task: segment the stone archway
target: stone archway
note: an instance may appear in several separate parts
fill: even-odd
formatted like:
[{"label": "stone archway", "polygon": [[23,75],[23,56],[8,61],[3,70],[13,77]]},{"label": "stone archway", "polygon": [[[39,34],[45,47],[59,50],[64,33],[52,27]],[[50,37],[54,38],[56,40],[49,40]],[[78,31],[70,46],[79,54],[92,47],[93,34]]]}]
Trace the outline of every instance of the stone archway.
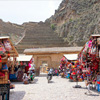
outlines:
[{"label": "stone archway", "polygon": [[37,59],[37,66],[38,74],[40,74],[40,66],[41,66],[43,62],[47,62],[49,68],[50,67],[52,66],[51,59],[51,57],[49,56],[38,56]]}]

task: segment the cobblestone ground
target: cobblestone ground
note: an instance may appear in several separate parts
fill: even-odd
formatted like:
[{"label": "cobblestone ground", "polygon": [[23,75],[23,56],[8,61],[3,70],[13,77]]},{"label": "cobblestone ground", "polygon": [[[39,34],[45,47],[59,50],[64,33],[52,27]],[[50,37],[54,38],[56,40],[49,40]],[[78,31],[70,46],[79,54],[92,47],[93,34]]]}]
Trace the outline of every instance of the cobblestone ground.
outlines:
[{"label": "cobblestone ground", "polygon": [[35,79],[33,83],[32,84],[24,85],[23,83],[17,82],[19,83],[14,83],[15,85],[15,89],[11,90],[10,95],[10,100],[100,100],[100,91],[99,93],[95,91],[91,91],[91,94],[88,93],[86,96],[85,92],[87,92],[87,89],[85,87],[85,82],[79,82],[79,86],[80,85],[83,87],[81,88],[74,88],[72,87],[76,85],[76,83],[74,82],[69,82],[69,79],[63,78],[62,78],[59,76],[54,76],[51,82],[51,83],[48,84],[47,81],[46,76],[44,74],[39,77],[35,77]]}]

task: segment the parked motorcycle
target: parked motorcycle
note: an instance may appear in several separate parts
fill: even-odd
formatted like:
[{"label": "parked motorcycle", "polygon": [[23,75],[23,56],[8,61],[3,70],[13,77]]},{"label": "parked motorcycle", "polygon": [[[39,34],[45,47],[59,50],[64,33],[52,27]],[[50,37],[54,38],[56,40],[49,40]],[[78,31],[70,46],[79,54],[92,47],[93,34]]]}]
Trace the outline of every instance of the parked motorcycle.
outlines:
[{"label": "parked motorcycle", "polygon": [[48,71],[47,78],[49,84],[51,79],[52,79],[53,73],[53,69],[52,68]]}]

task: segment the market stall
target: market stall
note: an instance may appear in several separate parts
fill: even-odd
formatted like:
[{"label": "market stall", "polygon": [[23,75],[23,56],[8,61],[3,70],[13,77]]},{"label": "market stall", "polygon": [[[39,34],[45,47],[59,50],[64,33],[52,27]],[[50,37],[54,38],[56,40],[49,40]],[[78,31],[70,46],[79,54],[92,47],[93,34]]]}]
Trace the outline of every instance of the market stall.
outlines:
[{"label": "market stall", "polygon": [[26,74],[31,66],[32,63],[33,65],[33,59],[32,55],[19,54],[19,57],[16,58],[18,62],[18,63],[20,66],[25,65],[25,68],[23,69]]},{"label": "market stall", "polygon": [[70,79],[71,82],[75,81],[73,82],[79,81],[83,81],[83,75],[82,71],[81,66],[77,60],[77,58],[78,54],[65,54],[61,60],[60,67],[60,72],[62,77],[66,77],[66,78]]},{"label": "market stall", "polygon": [[[4,94],[5,92],[9,93],[6,91],[10,91],[7,89],[11,88],[8,86],[12,86],[10,84],[9,78],[9,74],[8,69],[10,63],[9,62],[9,58],[12,57],[14,58],[18,56],[18,53],[14,47],[9,37],[0,37],[0,95],[3,95],[2,99],[3,98],[4,100],[5,96],[4,98]],[[13,67],[12,65],[11,71],[13,74]],[[6,88],[5,91],[2,91],[2,88]],[[9,96],[9,95],[10,94],[6,95]],[[14,60],[13,63],[14,65]]]},{"label": "market stall", "polygon": [[[64,76],[68,78],[70,78],[71,81],[81,81],[85,80],[86,84],[86,86],[90,85],[91,83],[93,87],[94,86],[93,88],[98,89],[96,90],[100,91],[100,35],[93,35],[91,36],[90,37],[90,38],[88,42],[86,42],[86,43],[78,55],[78,58],[74,56],[77,56],[75,55],[66,55],[66,53],[62,59],[61,58],[60,68],[62,72],[60,73]],[[64,71],[62,70],[65,69]],[[65,73],[67,72],[68,74]]]},{"label": "market stall", "polygon": [[84,76],[84,79],[86,79],[86,85],[93,84],[94,84],[97,90],[100,91],[100,35],[94,35],[90,36],[90,38],[88,42],[86,42],[86,43],[81,51],[78,56],[79,65],[80,64],[81,64],[83,68],[82,68]]},{"label": "market stall", "polygon": [[[17,81],[23,81],[24,84],[28,84],[32,82],[34,80],[35,76],[35,70],[34,59],[32,55],[30,55],[20,54],[19,57],[16,58],[18,62],[20,67],[19,68],[17,72],[18,72],[17,79]],[[19,69],[20,69],[20,70],[19,71]]]},{"label": "market stall", "polygon": [[[1,72],[0,77],[1,77],[0,80],[0,84],[7,83],[8,83],[8,70],[9,62],[9,58],[12,57],[14,58],[18,56],[18,52],[17,52],[9,38],[10,37],[0,37],[0,74]],[[13,65],[11,71],[13,74]],[[14,64],[14,61],[13,62]]]},{"label": "market stall", "polygon": [[[33,61],[32,55],[29,55],[19,54],[19,57],[16,57],[16,61],[14,67],[14,73],[12,73],[14,74],[10,73],[10,80],[13,81],[23,81],[23,76],[25,72],[28,76],[29,67],[30,68],[31,68]],[[11,58],[11,62],[13,59],[14,58]]]}]

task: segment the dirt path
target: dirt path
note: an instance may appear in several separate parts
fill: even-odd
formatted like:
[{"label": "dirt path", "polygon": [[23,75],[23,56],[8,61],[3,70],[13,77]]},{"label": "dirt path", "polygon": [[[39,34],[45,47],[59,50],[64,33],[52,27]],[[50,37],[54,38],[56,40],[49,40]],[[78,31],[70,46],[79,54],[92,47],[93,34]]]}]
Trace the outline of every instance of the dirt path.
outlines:
[{"label": "dirt path", "polygon": [[76,85],[76,83],[74,82],[69,82],[69,80],[67,79],[55,76],[53,78],[51,82],[51,83],[48,84],[47,81],[46,76],[44,74],[39,77],[35,77],[34,83],[32,84],[25,85],[21,83],[14,83],[16,87],[14,90],[11,90],[10,99],[11,100],[100,100],[100,93],[94,92],[92,90],[92,95],[86,95],[85,92],[87,92],[87,89],[85,89],[85,83],[83,82],[79,82],[79,83],[83,88],[80,89],[71,87]]}]

